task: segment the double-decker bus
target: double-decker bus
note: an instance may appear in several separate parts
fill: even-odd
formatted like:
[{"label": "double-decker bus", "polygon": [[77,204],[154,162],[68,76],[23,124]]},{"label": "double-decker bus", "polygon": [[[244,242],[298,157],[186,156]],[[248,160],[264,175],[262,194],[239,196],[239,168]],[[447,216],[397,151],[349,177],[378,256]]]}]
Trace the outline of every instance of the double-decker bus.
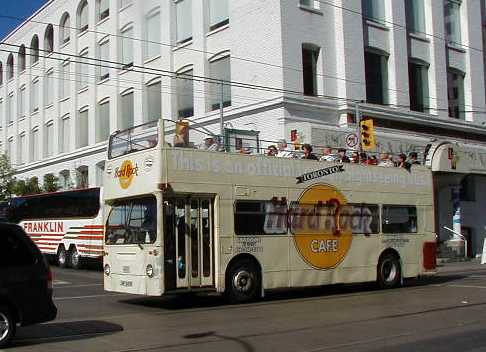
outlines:
[{"label": "double-decker bus", "polygon": [[105,220],[104,290],[154,296],[194,290],[211,290],[226,294],[231,301],[240,302],[255,299],[270,289],[375,281],[385,288],[399,286],[403,279],[434,273],[436,244],[432,174],[427,168],[417,165],[410,169],[292,159],[171,147],[165,140],[164,121],[160,120],[158,129],[140,126],[113,134],[110,139],[104,179]]},{"label": "double-decker bus", "polygon": [[48,193],[17,197],[11,199],[7,208],[7,219],[12,222],[19,223],[40,249],[43,254],[54,257],[60,267],[80,268],[88,258],[101,260],[103,252],[103,232],[101,198],[101,188],[86,189]]}]

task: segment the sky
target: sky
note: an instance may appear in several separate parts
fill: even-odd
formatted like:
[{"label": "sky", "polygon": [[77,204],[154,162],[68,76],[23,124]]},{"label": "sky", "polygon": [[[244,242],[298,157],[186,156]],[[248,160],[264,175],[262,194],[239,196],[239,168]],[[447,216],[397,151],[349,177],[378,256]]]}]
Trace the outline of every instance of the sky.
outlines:
[{"label": "sky", "polygon": [[10,16],[24,19],[28,17],[32,14],[44,4],[48,1],[46,0],[0,0],[1,5],[0,10],[0,38],[3,38],[9,33],[16,27],[22,23],[22,21],[17,19],[13,19],[2,17],[5,16]]}]

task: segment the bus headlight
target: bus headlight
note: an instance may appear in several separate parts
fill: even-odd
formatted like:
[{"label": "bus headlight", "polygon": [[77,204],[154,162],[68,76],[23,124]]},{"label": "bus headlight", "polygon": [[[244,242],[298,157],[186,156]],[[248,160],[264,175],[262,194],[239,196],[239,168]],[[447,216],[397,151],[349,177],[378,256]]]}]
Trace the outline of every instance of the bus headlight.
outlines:
[{"label": "bus headlight", "polygon": [[154,275],[154,270],[152,265],[150,263],[148,266],[147,264],[146,271],[146,275],[150,278],[152,278]]},{"label": "bus headlight", "polygon": [[104,268],[104,272],[106,276],[109,276],[111,272],[111,269],[109,265],[107,264],[105,264]]}]

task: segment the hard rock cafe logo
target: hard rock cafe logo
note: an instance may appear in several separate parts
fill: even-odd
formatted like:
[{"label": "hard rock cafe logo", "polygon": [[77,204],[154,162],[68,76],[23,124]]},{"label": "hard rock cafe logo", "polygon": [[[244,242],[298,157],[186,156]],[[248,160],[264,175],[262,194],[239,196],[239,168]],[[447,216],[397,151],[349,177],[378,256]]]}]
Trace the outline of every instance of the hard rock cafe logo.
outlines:
[{"label": "hard rock cafe logo", "polygon": [[138,176],[138,165],[133,166],[133,164],[131,160],[126,160],[122,163],[121,167],[115,169],[114,176],[116,178],[118,178],[120,185],[123,189],[127,189],[131,184],[135,176]]},{"label": "hard rock cafe logo", "polygon": [[349,218],[347,201],[343,194],[331,185],[319,184],[310,187],[303,192],[293,209],[290,224],[295,244],[298,251],[302,258],[310,265],[318,269],[330,269],[336,267],[344,258],[350,249],[352,241],[352,227],[347,224]]}]

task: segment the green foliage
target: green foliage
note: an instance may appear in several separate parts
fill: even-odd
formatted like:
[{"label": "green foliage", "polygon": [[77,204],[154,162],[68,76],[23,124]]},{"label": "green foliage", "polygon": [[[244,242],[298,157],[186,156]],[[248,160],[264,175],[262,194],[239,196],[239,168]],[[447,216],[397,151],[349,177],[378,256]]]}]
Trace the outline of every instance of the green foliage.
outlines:
[{"label": "green foliage", "polygon": [[12,196],[15,181],[13,175],[14,171],[6,154],[2,154],[0,157],[0,201],[8,199]]},{"label": "green foliage", "polygon": [[54,192],[58,191],[60,187],[58,185],[58,177],[55,176],[55,175],[51,173],[49,174],[44,175],[43,186],[43,191],[46,192]]}]

